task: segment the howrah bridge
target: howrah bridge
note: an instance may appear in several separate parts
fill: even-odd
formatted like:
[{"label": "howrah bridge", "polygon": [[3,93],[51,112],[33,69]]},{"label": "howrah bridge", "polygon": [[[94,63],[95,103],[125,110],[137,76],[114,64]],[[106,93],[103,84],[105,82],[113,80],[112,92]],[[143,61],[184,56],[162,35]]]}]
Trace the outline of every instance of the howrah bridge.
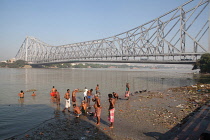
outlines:
[{"label": "howrah bridge", "polygon": [[145,63],[178,64],[190,64],[195,63],[197,59],[199,59],[202,54],[210,52],[210,31],[209,27],[210,23],[209,8],[209,0],[191,0],[178,7],[148,22],[130,30],[113,36],[101,39],[88,41],[57,46],[53,46],[41,41],[34,37],[26,37],[19,50],[16,56],[16,60],[25,60],[31,65],[40,65],[60,63],[96,62],[111,63]]}]

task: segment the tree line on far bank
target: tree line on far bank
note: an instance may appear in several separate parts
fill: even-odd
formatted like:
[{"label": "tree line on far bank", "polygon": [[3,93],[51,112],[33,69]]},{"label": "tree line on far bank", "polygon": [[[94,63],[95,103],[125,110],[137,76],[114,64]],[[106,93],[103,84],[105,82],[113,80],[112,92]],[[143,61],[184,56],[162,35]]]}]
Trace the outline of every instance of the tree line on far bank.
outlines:
[{"label": "tree line on far bank", "polygon": [[[80,64],[82,63],[73,65],[70,63],[60,63],[58,64],[53,64],[43,65],[39,65],[38,68],[107,68],[113,66],[119,68],[126,68],[129,66],[127,65],[111,65],[95,64]],[[18,60],[12,63],[8,61],[6,62],[8,63],[4,62],[0,62],[0,67],[5,68],[22,68],[26,65],[27,65],[29,64],[25,61],[23,60]]]},{"label": "tree line on far bank", "polygon": [[210,73],[210,53],[206,53],[204,54],[203,54],[199,60],[197,60],[193,67],[193,71],[195,69],[200,69],[200,73]]},{"label": "tree line on far bank", "polygon": [[27,62],[23,60],[18,60],[16,61],[12,63],[11,64],[8,60],[6,64],[6,62],[0,62],[0,67],[4,67],[13,68],[23,68],[26,64],[27,66]]}]

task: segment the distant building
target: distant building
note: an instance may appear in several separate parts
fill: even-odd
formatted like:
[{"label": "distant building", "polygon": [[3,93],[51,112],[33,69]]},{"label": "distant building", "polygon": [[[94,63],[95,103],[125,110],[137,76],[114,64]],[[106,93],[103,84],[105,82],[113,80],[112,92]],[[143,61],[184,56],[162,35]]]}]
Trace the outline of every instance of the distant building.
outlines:
[{"label": "distant building", "polygon": [[14,58],[11,59],[6,62],[11,63],[13,63],[17,60]]},{"label": "distant building", "polygon": [[[71,66],[79,65],[81,63],[71,63]],[[82,65],[87,65],[84,63],[82,63]]]},{"label": "distant building", "polygon": [[71,63],[71,66],[78,65],[75,63]]}]

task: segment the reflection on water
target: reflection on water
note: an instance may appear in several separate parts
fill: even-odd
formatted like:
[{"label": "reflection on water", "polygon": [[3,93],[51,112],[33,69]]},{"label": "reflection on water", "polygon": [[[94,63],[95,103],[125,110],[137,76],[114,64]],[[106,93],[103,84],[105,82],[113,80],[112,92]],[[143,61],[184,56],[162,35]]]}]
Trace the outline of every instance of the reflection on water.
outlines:
[{"label": "reflection on water", "polygon": [[18,100],[22,107],[24,103],[24,98],[22,98],[18,99]]},{"label": "reflection on water", "polygon": [[[109,93],[115,92],[119,94],[119,97],[124,97],[125,85],[128,81],[130,85],[130,91],[133,92],[141,90],[146,90],[150,91],[154,90],[163,91],[170,87],[176,87],[194,84],[201,81],[199,76],[192,74],[190,70],[185,73],[181,73],[175,70],[170,70],[162,72],[160,71],[143,69],[141,70],[119,69],[10,69],[0,69],[0,78],[1,76],[0,85],[1,92],[0,105],[0,130],[5,130],[0,132],[0,140],[17,134],[21,131],[25,131],[30,129],[42,122],[51,118],[69,117],[70,116],[60,112],[64,107],[65,100],[63,97],[67,89],[70,89],[72,94],[73,89],[78,88],[82,90],[86,87],[90,89],[95,89],[97,83],[100,85],[101,101],[106,100],[108,92]],[[49,94],[52,86],[56,87],[60,93],[61,100],[61,104],[60,106],[55,103],[54,99],[51,99]],[[25,92],[24,99],[20,99],[17,95],[20,90],[26,91],[30,89],[36,89],[36,96],[31,96],[32,92]],[[77,95],[77,103],[80,103],[83,98],[83,92],[79,92]],[[20,122],[24,122],[24,127],[19,128]],[[208,80],[210,77],[207,78],[207,82]],[[95,90],[92,92],[95,93]]]},{"label": "reflection on water", "polygon": [[59,119],[60,117],[61,110],[60,109],[60,105],[57,105],[57,106],[54,111],[55,117],[55,119]]}]

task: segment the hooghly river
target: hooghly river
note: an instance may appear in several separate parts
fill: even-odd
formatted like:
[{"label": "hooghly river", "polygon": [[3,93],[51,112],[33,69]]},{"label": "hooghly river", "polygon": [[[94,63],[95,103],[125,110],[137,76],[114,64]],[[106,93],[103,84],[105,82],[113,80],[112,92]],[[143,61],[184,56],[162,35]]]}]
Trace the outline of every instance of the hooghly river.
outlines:
[{"label": "hooghly river", "polygon": [[[98,83],[100,87],[101,97],[102,100],[107,99],[107,93],[117,92],[122,99],[125,91],[125,85],[128,81],[130,85],[130,91],[133,92],[141,90],[156,91],[162,91],[172,87],[178,87],[197,83],[200,79],[200,75],[189,69],[154,69],[121,69],[34,69],[18,69],[0,68],[0,139],[4,139],[21,134],[37,126],[45,121],[55,117],[62,117],[62,115],[56,116],[55,110],[58,106],[51,102],[49,94],[52,86],[56,87],[60,93],[61,97],[61,104],[60,109],[62,110],[65,102],[63,97],[67,89],[73,90],[78,87],[81,91],[85,87],[94,89],[95,94],[95,88]],[[17,95],[22,89],[25,93],[25,99],[20,99]],[[79,103],[83,98],[83,93],[81,92],[77,94],[77,102]],[[31,96],[32,92],[25,92],[30,89],[36,89],[36,97]]]}]

